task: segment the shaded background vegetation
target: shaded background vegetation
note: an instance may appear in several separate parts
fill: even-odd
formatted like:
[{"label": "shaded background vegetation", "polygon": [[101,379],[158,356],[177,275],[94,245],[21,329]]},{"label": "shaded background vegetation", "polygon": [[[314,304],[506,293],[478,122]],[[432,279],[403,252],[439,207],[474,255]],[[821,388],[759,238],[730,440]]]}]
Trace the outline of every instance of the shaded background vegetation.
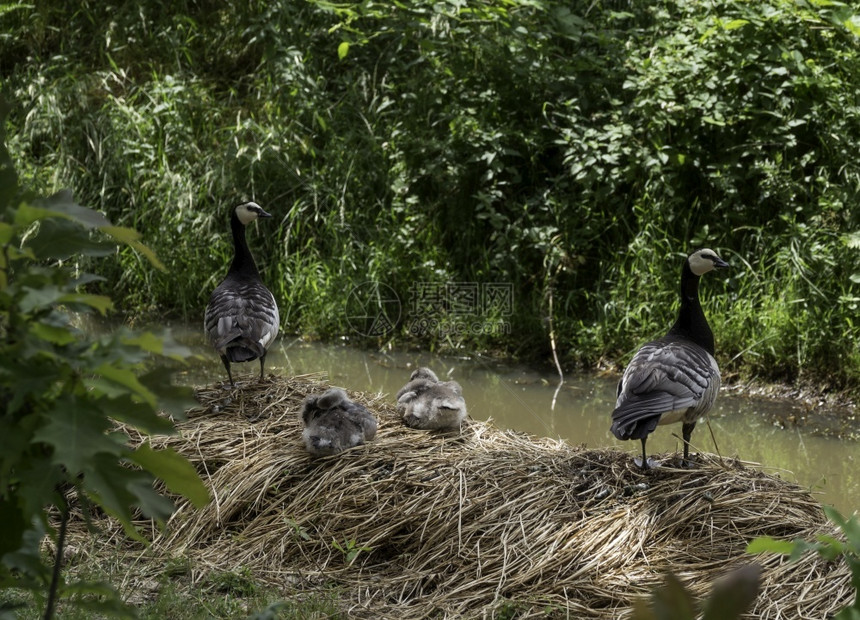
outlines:
[{"label": "shaded background vegetation", "polygon": [[[0,6],[0,69],[4,93],[16,105],[9,126],[10,148],[27,184],[42,192],[69,185],[81,203],[103,210],[113,222],[139,230],[169,270],[159,274],[130,249],[124,249],[107,274],[114,299],[132,315],[170,314],[196,322],[232,251],[227,233],[228,207],[252,197],[277,217],[250,234],[256,257],[282,308],[283,329],[313,338],[356,337],[344,308],[346,292],[360,282],[379,281],[393,288],[408,313],[415,282],[501,282],[513,285],[513,315],[477,318],[511,323],[510,334],[428,334],[425,345],[497,349],[522,356],[546,357],[549,350],[549,304],[563,364],[592,366],[602,360],[623,362],[643,340],[661,334],[673,320],[682,255],[699,245],[713,247],[732,263],[732,273],[709,277],[703,292],[725,370],[779,380],[811,379],[836,388],[860,386],[860,145],[860,18],[849,4],[814,1],[663,0],[646,2],[521,0],[379,2],[253,1],[232,5],[213,1],[81,2],[41,1]],[[392,337],[407,337],[406,321]]]}]

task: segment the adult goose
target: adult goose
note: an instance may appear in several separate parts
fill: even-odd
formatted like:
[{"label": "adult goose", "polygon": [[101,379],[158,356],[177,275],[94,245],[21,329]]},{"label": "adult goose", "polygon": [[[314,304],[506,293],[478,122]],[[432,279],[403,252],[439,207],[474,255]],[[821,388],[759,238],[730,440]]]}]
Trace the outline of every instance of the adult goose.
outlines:
[{"label": "adult goose", "polygon": [[311,395],[306,398],[302,406],[301,416],[304,428],[302,433],[306,448],[311,455],[320,456],[336,454],[354,446],[361,445],[375,437],[377,430],[377,420],[365,407],[350,400],[344,391],[338,388],[332,388],[320,395]]},{"label": "adult goose", "polygon": [[401,414],[404,424],[411,428],[425,430],[458,429],[467,415],[467,411],[460,384],[455,381],[440,382],[436,374],[430,368],[422,367],[412,372],[409,382],[397,392],[397,409]]},{"label": "adult goose", "polygon": [[620,440],[640,439],[642,444],[642,469],[650,468],[645,449],[647,436],[659,425],[681,422],[684,445],[682,465],[689,465],[689,441],[697,420],[711,409],[720,386],[720,374],[714,355],[714,337],[703,312],[698,295],[700,277],[713,269],[729,267],[713,250],[699,249],[688,256],[684,263],[681,276],[681,303],[678,317],[666,336],[647,343],[640,348],[625,370],[617,388],[617,398],[612,417],[611,432]]},{"label": "adult goose", "polygon": [[258,218],[268,218],[272,216],[254,202],[246,202],[234,208],[231,215],[231,227],[234,249],[234,258],[225,278],[213,291],[205,311],[204,328],[210,342],[218,353],[226,369],[231,386],[235,386],[231,371],[231,363],[260,360],[260,379],[264,377],[264,364],[267,351],[277,334],[279,327],[279,311],[273,295],[263,283],[247,244],[245,233],[246,226]]}]

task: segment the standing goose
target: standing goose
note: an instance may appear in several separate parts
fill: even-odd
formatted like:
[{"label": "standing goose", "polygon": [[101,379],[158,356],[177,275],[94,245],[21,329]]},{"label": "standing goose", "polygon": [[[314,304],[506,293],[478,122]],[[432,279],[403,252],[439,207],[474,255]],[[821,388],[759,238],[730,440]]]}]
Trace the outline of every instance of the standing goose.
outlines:
[{"label": "standing goose", "polygon": [[268,348],[276,337],[279,327],[279,312],[274,297],[261,281],[256,265],[248,247],[245,235],[245,226],[259,217],[268,218],[272,216],[254,202],[247,202],[234,208],[231,215],[231,226],[234,248],[234,258],[225,278],[214,290],[205,311],[204,326],[209,340],[218,353],[227,371],[231,386],[235,387],[230,364],[260,359],[260,379],[264,377],[264,362]]},{"label": "standing goose", "polygon": [[681,422],[684,443],[683,464],[689,464],[689,441],[697,419],[708,412],[713,405],[720,386],[720,374],[714,355],[714,338],[699,301],[698,291],[700,276],[716,268],[725,268],[729,265],[710,249],[700,249],[690,254],[684,263],[681,276],[681,302],[678,318],[666,336],[643,345],[628,365],[618,385],[616,406],[612,414],[611,432],[620,440],[640,439],[642,444],[642,469],[649,469],[645,448],[647,436],[659,425]]}]

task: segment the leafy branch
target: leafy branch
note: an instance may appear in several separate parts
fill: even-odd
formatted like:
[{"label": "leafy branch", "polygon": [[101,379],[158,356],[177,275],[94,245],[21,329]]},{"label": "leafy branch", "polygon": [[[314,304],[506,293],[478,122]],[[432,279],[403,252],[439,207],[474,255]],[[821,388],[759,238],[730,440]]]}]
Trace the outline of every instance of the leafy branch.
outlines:
[{"label": "leafy branch", "polygon": [[[123,329],[96,336],[77,327],[87,315],[106,316],[114,304],[108,296],[87,292],[88,285],[103,278],[85,270],[95,259],[116,254],[117,242],[126,244],[147,258],[155,268],[164,268],[132,229],[113,226],[103,214],[77,204],[67,190],[43,198],[21,189],[6,144],[5,127],[9,106],[0,101],[0,242],[3,248],[0,269],[0,381],[0,514],[4,532],[0,544],[0,587],[28,590],[49,619],[64,599],[110,615],[130,616],[111,585],[100,583],[67,583],[60,569],[66,529],[76,511],[84,515],[96,508],[116,518],[131,537],[144,541],[133,521],[141,515],[163,524],[175,509],[172,501],[155,490],[154,483],[159,478],[170,491],[186,496],[195,506],[203,506],[209,495],[190,463],[172,450],[154,450],[148,440],[134,446],[128,432],[146,435],[174,433],[173,422],[161,412],[180,419],[191,400],[191,390],[172,385],[168,363],[181,362],[190,354],[168,334],[136,333]],[[53,567],[41,552],[46,535],[54,540]],[[1,603],[0,614],[9,610],[9,604]]]}]

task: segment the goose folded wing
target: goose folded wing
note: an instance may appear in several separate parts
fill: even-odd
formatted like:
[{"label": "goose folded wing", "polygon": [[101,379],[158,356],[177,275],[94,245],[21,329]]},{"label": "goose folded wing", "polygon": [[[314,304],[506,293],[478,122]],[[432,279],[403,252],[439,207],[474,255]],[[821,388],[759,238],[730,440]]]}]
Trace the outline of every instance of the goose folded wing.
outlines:
[{"label": "goose folded wing", "polygon": [[624,374],[612,418],[613,422],[611,429],[618,438],[640,438],[653,431],[663,414],[693,407],[699,402],[712,379],[713,370],[706,352],[682,343],[665,343],[661,346],[657,343],[649,343],[640,350],[631,362]]}]

